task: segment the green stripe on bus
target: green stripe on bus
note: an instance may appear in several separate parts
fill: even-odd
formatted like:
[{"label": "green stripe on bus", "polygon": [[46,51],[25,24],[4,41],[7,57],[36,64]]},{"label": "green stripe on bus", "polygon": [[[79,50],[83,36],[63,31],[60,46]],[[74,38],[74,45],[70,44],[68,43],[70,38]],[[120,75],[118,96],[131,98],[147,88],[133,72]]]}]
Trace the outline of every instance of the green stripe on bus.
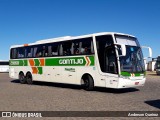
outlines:
[{"label": "green stripe on bus", "polygon": [[10,60],[9,63],[10,66],[28,66],[28,60]]},{"label": "green stripe on bus", "polygon": [[34,59],[35,65],[35,66],[39,66],[40,64],[40,63],[38,59]]},{"label": "green stripe on bus", "polygon": [[132,75],[128,72],[121,72],[121,75],[124,76],[130,76]]},{"label": "green stripe on bus", "polygon": [[94,66],[94,56],[89,56],[91,62],[90,66]]},{"label": "green stripe on bus", "polygon": [[[85,56],[81,57],[70,57],[54,58],[45,58],[45,66],[93,66],[95,65],[94,56]],[[28,66],[28,62],[30,61],[26,60],[10,60],[10,66]],[[33,65],[36,66],[40,66],[40,62],[39,59],[35,58],[37,59],[34,59],[35,64]]]},{"label": "green stripe on bus", "polygon": [[90,66],[93,66],[94,64],[94,56],[87,56],[89,59],[89,61],[88,61],[83,57],[75,57],[61,58],[49,58],[45,60],[45,65],[48,66],[85,66],[87,62],[88,62],[89,67]]},{"label": "green stripe on bus", "polygon": [[73,58],[56,58],[46,59],[45,64],[46,62],[46,66],[84,66],[86,63],[85,59],[82,57],[77,57]]},{"label": "green stripe on bus", "polygon": [[125,72],[121,72],[121,75],[124,76],[132,76],[134,74],[135,77],[143,76],[144,75],[145,77],[145,72],[139,73],[135,73]]},{"label": "green stripe on bus", "polygon": [[42,67],[37,67],[38,69],[38,74],[42,74],[43,72],[43,71]]}]

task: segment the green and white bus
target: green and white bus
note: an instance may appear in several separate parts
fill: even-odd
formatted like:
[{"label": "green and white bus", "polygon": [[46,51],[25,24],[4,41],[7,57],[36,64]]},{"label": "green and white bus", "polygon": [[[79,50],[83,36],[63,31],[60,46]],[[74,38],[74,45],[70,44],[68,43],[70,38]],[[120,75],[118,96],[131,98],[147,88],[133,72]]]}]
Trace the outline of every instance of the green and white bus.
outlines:
[{"label": "green and white bus", "polygon": [[141,47],[136,37],[126,34],[111,32],[104,32],[102,33],[98,33],[73,37],[71,36],[62,37],[50,39],[42,40],[30,44],[18,45],[11,46],[10,51],[10,63],[9,76],[15,79],[19,79],[22,84],[26,83],[31,84],[35,81],[41,81],[59,83],[72,84],[81,85],[87,90],[91,90],[95,87],[118,88],[125,88],[141,86],[145,85],[146,75],[144,63]]}]

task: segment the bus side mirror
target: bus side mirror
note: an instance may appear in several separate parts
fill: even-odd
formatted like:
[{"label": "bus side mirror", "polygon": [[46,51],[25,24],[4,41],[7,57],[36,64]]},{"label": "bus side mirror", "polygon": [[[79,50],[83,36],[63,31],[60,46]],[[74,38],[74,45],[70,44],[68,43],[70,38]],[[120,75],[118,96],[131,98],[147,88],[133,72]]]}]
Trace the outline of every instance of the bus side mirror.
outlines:
[{"label": "bus side mirror", "polygon": [[121,44],[122,54],[121,56],[126,56],[126,46],[123,44]]},{"label": "bus side mirror", "polygon": [[152,49],[150,47],[146,46],[141,46],[141,48],[147,48],[149,52],[149,54],[148,58],[152,58]]},{"label": "bus side mirror", "polygon": [[121,50],[121,54],[120,52],[119,57],[126,56],[126,48],[125,44],[114,44],[118,46],[117,47],[119,46]]}]

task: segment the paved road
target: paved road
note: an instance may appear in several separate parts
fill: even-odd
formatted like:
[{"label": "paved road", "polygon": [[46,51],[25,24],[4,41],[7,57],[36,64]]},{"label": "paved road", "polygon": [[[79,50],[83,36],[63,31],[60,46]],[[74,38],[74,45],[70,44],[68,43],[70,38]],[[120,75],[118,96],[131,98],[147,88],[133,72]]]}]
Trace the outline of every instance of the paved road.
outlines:
[{"label": "paved road", "polygon": [[0,111],[123,111],[145,111],[160,110],[160,76],[158,76],[154,73],[151,72],[147,74],[147,80],[145,86],[143,87],[134,88],[118,90],[111,89],[97,88],[93,91],[87,91],[83,90],[78,86],[47,83],[36,82],[34,85],[20,84],[18,80],[16,80],[9,78],[7,73],[0,73]]}]

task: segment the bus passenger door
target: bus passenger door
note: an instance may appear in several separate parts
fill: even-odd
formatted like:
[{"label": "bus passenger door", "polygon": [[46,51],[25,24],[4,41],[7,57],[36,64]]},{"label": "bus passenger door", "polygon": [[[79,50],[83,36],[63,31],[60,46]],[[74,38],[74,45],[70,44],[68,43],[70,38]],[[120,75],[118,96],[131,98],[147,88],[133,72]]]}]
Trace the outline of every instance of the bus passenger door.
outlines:
[{"label": "bus passenger door", "polygon": [[112,47],[107,47],[105,51],[105,59],[104,57],[105,63],[105,68],[106,74],[109,74],[107,75],[106,76],[106,87],[115,88],[117,88],[118,84],[118,68],[116,56],[114,47],[110,46]]}]

